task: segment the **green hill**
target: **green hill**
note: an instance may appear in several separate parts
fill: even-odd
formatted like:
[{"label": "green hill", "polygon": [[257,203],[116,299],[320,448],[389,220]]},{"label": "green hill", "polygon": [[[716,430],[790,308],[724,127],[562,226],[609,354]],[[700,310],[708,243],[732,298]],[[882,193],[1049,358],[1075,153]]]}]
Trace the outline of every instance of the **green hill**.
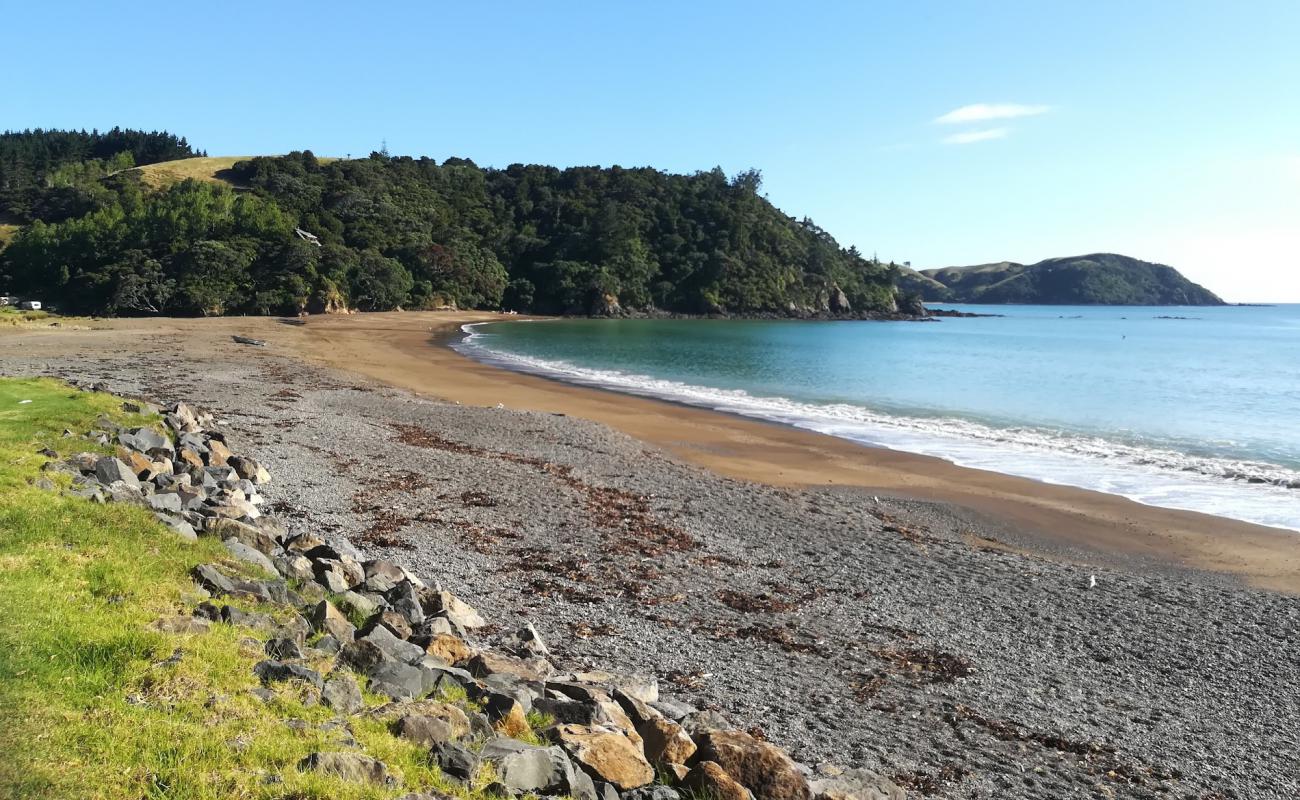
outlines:
[{"label": "green hill", "polygon": [[1188,280],[1172,267],[1115,254],[1092,254],[1082,256],[1048,259],[1029,265],[1007,262],[923,270],[906,287],[920,292],[926,301],[999,304],[1160,305],[1221,305],[1225,302],[1212,292]]}]

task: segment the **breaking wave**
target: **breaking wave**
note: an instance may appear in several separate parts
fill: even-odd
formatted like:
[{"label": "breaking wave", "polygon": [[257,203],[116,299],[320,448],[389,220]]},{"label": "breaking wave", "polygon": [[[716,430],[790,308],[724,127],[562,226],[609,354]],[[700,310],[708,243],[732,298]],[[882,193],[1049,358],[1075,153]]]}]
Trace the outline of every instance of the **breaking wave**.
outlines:
[{"label": "breaking wave", "polygon": [[967,419],[886,413],[853,404],[818,404],[685,383],[617,370],[597,369],[490,349],[471,325],[465,325],[465,337],[452,345],[461,353],[490,364],[576,384],[614,390],[790,425],[868,445],[942,458],[957,465],[1116,494],[1148,505],[1201,512],[1255,523],[1300,530],[1300,472],[1276,464],[1192,454],[1174,449],[1030,426],[1000,427]]}]

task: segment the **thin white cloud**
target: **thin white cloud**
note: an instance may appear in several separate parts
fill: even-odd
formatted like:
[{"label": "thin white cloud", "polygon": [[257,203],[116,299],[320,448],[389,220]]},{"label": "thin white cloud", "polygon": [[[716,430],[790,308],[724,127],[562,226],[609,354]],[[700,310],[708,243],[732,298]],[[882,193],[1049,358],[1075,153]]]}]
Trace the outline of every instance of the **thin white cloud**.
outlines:
[{"label": "thin white cloud", "polygon": [[994,128],[988,129],[968,131],[953,134],[946,137],[941,141],[946,144],[966,144],[1006,138],[1011,130],[1007,128]]},{"label": "thin white cloud", "polygon": [[1049,105],[999,104],[985,104],[981,103],[963,106],[953,110],[935,119],[936,124],[955,124],[1017,118],[1044,114],[1052,109]]}]

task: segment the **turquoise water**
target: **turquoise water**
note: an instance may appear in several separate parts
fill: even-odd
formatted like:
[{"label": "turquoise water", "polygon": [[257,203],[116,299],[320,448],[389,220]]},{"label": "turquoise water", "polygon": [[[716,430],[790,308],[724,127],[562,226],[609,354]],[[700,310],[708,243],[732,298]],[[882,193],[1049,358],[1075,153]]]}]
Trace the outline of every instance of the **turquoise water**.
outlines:
[{"label": "turquoise water", "polygon": [[1022,306],[962,306],[963,310],[1006,315],[999,318],[950,318],[924,323],[673,320],[563,320],[472,325],[458,348],[474,357],[547,376],[777,421],[868,444],[942,457],[962,465],[1120,494],[1148,504],[1193,510],[1300,530],[1300,305],[1269,307],[1177,308]]}]

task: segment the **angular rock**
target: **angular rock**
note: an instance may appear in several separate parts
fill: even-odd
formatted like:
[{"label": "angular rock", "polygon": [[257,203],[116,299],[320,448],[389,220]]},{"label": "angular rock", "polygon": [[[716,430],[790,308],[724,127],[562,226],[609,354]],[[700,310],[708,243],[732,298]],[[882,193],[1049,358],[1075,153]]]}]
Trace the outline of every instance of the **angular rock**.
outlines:
[{"label": "angular rock", "polygon": [[367,635],[378,626],[382,626],[399,639],[409,639],[413,633],[410,624],[403,616],[392,610],[382,610],[372,615],[365,623],[360,630],[360,635]]},{"label": "angular rock", "polygon": [[527,623],[514,634],[515,649],[529,656],[540,658],[549,658],[550,652],[537,629],[531,623]]},{"label": "angular rock", "polygon": [[621,791],[634,789],[652,782],[655,776],[654,771],[637,745],[616,729],[568,724],[555,726],[547,731],[548,736],[564,748],[567,753],[593,777],[612,784]]},{"label": "angular rock", "polygon": [[287,663],[275,660],[263,660],[254,666],[254,672],[265,685],[275,681],[298,680],[306,682],[318,688],[323,687],[323,682],[319,673],[301,665]]},{"label": "angular rock", "polygon": [[380,664],[369,670],[370,683],[369,688],[372,692],[385,695],[396,700],[418,698],[426,693],[427,677],[421,668],[408,664],[391,661]]},{"label": "angular rock", "polygon": [[158,492],[145,498],[146,505],[154,511],[173,514],[179,514],[184,510],[182,499],[178,494],[171,492]]},{"label": "angular rock", "polygon": [[494,765],[500,781],[513,793],[533,792],[544,795],[569,793],[575,781],[575,769],[562,749],[558,747],[539,747],[506,737],[498,737],[487,742],[480,752],[480,759]]},{"label": "angular rock", "polygon": [[193,542],[197,541],[198,537],[196,532],[192,525],[184,519],[166,514],[156,513],[154,516],[181,538],[186,541]]},{"label": "angular rock", "polygon": [[258,485],[269,483],[271,479],[269,472],[262,467],[257,461],[250,457],[244,456],[231,456],[228,460],[229,465],[234,468],[236,472],[241,478],[249,480]]},{"label": "angular rock", "polygon": [[178,463],[191,468],[202,469],[204,465],[203,457],[199,452],[188,447],[182,447],[177,453],[176,460]]},{"label": "angular rock", "polygon": [[364,701],[356,681],[352,676],[340,672],[332,675],[325,681],[322,689],[321,700],[324,705],[343,715],[351,715],[364,708]]},{"label": "angular rock", "polygon": [[779,748],[769,743],[757,740],[745,732],[732,730],[706,732],[696,737],[698,748],[695,759],[715,762],[729,775],[752,792],[757,800],[813,800],[808,782],[796,764]]},{"label": "angular rock", "polygon": [[364,577],[364,585],[367,590],[381,594],[386,594],[398,586],[405,578],[404,571],[397,565],[385,560],[370,560],[363,563]]},{"label": "angular rock", "polygon": [[265,652],[271,659],[283,661],[290,660],[299,660],[305,658],[298,641],[291,637],[276,637],[268,640],[264,647]]},{"label": "angular rock", "polygon": [[384,626],[377,626],[364,635],[358,635],[357,639],[371,642],[393,658],[404,663],[415,664],[425,657],[425,651],[416,645],[399,639]]},{"label": "angular rock", "polygon": [[142,427],[118,434],[118,442],[132,450],[146,454],[156,451],[170,454],[175,452],[174,447],[170,439],[151,428]]},{"label": "angular rock", "polygon": [[292,555],[290,556],[278,556],[271,558],[276,570],[284,578],[306,582],[314,579],[314,574],[311,567],[311,562],[302,556]]},{"label": "angular rock", "polygon": [[906,792],[891,780],[874,772],[864,769],[849,769],[837,775],[814,779],[809,786],[817,800],[906,800]]},{"label": "angular rock", "polygon": [[347,781],[387,786],[396,784],[395,779],[389,775],[386,765],[382,762],[361,754],[345,752],[315,752],[303,759],[298,766],[300,770],[320,773]]},{"label": "angular rock", "polygon": [[660,785],[651,785],[633,790],[622,795],[622,800],[680,800],[680,793],[668,786]]},{"label": "angular rock", "polygon": [[455,742],[439,742],[432,745],[430,752],[430,758],[443,774],[462,782],[471,782],[478,773],[479,761],[477,754],[462,745]]},{"label": "angular rock", "polygon": [[427,615],[442,615],[455,625],[465,629],[471,629],[484,627],[488,624],[475,609],[449,592],[428,590],[422,594],[422,604]]},{"label": "angular rock", "polygon": [[209,521],[204,532],[223,540],[233,538],[269,557],[275,554],[279,548],[274,538],[258,526],[231,519],[216,518]]},{"label": "angular rock", "polygon": [[337,562],[318,561],[313,563],[313,570],[316,582],[330,592],[336,594],[342,594],[352,588],[342,570],[336,567]]},{"label": "angular rock", "polygon": [[455,738],[452,726],[444,720],[435,717],[415,714],[408,714],[399,718],[393,725],[393,733],[401,738],[429,747],[450,742]]},{"label": "angular rock", "polygon": [[754,800],[754,796],[715,762],[703,761],[693,766],[680,783],[682,789],[698,797],[706,797],[712,800]]},{"label": "angular rock", "polygon": [[228,595],[235,593],[235,581],[220,571],[216,566],[209,564],[195,566],[191,574],[198,585],[215,595]]},{"label": "angular rock", "polygon": [[355,628],[345,615],[327,600],[322,600],[313,607],[310,619],[312,630],[316,632],[325,632],[332,636],[341,643],[348,643],[353,641]]},{"label": "angular rock", "polygon": [[230,537],[222,543],[231,556],[241,561],[258,567],[270,574],[277,574],[274,565],[266,555],[236,539]]},{"label": "angular rock", "polygon": [[418,635],[410,637],[412,642],[423,647],[429,655],[449,665],[458,664],[472,657],[475,651],[461,638],[449,633],[440,633],[429,635]]},{"label": "angular rock", "polygon": [[649,720],[637,725],[636,729],[643,742],[643,747],[646,757],[651,763],[686,764],[697,749],[696,744],[681,726],[663,718]]},{"label": "angular rock", "polygon": [[481,678],[498,674],[508,675],[527,681],[544,682],[554,670],[551,664],[543,659],[526,660],[487,651],[474,655],[465,667],[473,676]]},{"label": "angular rock", "polygon": [[207,463],[210,466],[226,466],[229,460],[233,455],[223,442],[213,439],[208,442]]},{"label": "angular rock", "polygon": [[526,715],[528,709],[516,698],[507,694],[495,692],[487,692],[481,699],[484,711],[496,732],[505,736],[516,737],[528,733],[530,728]]},{"label": "angular rock", "polygon": [[395,660],[371,641],[358,640],[344,643],[338,655],[338,664],[348,667],[361,674],[369,674],[375,669],[384,664],[391,663]]},{"label": "angular rock", "polygon": [[111,456],[99,458],[95,463],[94,468],[96,479],[106,486],[111,486],[116,483],[121,483],[137,491],[141,488],[139,479],[129,466],[119,459]]}]

